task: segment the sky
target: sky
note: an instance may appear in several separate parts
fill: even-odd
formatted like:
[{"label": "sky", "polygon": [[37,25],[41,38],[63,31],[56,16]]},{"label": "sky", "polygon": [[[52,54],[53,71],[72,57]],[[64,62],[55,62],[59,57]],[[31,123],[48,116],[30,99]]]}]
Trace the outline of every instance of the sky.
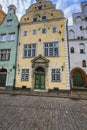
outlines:
[{"label": "sky", "polygon": [[[85,0],[47,0],[53,2],[53,4],[56,4],[56,9],[62,10],[64,13],[64,15],[67,19],[68,17],[68,24],[71,25],[73,24],[72,19],[72,14],[75,13],[80,12],[81,11],[80,4],[82,2],[87,1]],[[16,6],[17,10],[18,11],[16,11],[19,21],[21,17],[25,14],[26,10],[27,9],[28,9],[30,5],[36,2],[36,0],[0,0],[0,4],[1,4],[3,8],[1,9],[5,10],[3,11],[7,13],[8,9],[7,7],[12,4],[14,4]]]}]

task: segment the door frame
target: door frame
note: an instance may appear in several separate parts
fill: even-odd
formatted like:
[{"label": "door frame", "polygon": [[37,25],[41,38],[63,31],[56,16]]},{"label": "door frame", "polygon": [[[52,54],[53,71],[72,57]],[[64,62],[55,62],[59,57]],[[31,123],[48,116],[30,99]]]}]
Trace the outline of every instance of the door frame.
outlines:
[{"label": "door frame", "polygon": [[[35,80],[34,78],[35,82],[34,89],[37,90],[35,89],[41,90],[45,90],[45,71],[43,67],[40,67],[36,68],[35,71]],[[40,87],[39,85],[37,89],[36,86],[36,78],[37,74],[39,79],[40,85],[39,83]],[[43,74],[44,78],[44,88],[41,88],[41,85],[43,85],[41,81],[41,77]],[[39,70],[40,69],[44,70],[41,72],[42,71],[38,72],[37,72],[37,68]]]}]

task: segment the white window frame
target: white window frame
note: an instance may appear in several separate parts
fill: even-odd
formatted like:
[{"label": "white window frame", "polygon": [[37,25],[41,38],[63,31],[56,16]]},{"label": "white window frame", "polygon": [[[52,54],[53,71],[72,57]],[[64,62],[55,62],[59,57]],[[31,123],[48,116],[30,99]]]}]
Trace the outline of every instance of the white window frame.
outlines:
[{"label": "white window frame", "polygon": [[9,33],[8,36],[8,41],[15,41],[15,35],[17,35],[13,32],[14,33]]},{"label": "white window frame", "polygon": [[[21,70],[21,81],[25,81],[23,82],[28,81],[29,81],[30,71],[30,70],[26,68],[27,69],[24,68],[22,69]],[[25,71],[24,74],[24,78],[22,77],[23,75],[23,69]],[[26,77],[26,76],[28,76],[27,80]],[[28,73],[25,72],[28,71]]]},{"label": "white window frame", "polygon": [[[51,68],[51,82],[60,82],[58,83],[62,82],[62,77],[61,79],[62,75],[61,77],[62,73],[62,72],[61,68]],[[56,81],[55,79],[54,81],[52,75],[53,77],[52,73],[52,70],[56,70],[55,71],[59,70],[60,72],[59,71],[60,75],[60,79],[57,79],[57,74],[55,77]],[[54,72],[57,73],[59,72]]]},{"label": "white window frame", "polygon": [[7,35],[5,34],[0,34],[0,42],[5,42],[6,41]]},{"label": "white window frame", "polygon": [[[53,33],[56,33],[57,31],[57,27],[53,27],[52,30]],[[55,30],[55,31],[54,32],[54,30]]]},{"label": "white window frame", "polygon": [[[60,52],[59,47],[59,42],[57,41],[53,41],[55,42],[44,42],[44,47],[43,45],[44,49],[44,56],[51,57],[59,57]],[[55,55],[55,48],[59,49],[58,50],[58,55]],[[48,55],[45,54],[45,49],[47,48],[48,52]],[[49,47],[45,47],[45,44],[48,44],[48,46]],[[50,51],[52,50],[53,55],[51,55]],[[53,44],[51,48],[50,46],[50,43]],[[57,43],[57,47],[55,47],[55,43]]]},{"label": "white window frame", "polygon": [[[28,58],[35,57],[36,56],[36,52],[37,46],[36,43],[33,43],[29,44],[24,44],[23,46],[23,58]],[[33,56],[33,50],[35,50],[35,55]],[[24,51],[26,51],[26,56],[25,56],[24,52],[25,53]],[[29,57],[29,50],[30,52],[31,55]],[[36,47],[34,49],[33,45],[35,45]],[[26,50],[24,47],[24,46],[26,46]],[[28,47],[31,46],[30,48]]]}]

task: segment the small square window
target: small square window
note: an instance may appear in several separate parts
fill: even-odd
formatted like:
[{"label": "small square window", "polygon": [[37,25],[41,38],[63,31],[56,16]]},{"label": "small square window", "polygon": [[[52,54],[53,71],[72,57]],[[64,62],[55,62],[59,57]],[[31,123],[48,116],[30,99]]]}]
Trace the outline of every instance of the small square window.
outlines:
[{"label": "small square window", "polygon": [[37,18],[35,18],[37,17],[33,18],[33,22],[37,22]]},{"label": "small square window", "polygon": [[57,32],[57,28],[55,26],[53,29],[53,33]]},{"label": "small square window", "polygon": [[44,27],[42,30],[42,33],[46,33],[46,29]]},{"label": "small square window", "polygon": [[33,34],[35,35],[37,32],[37,30],[33,30],[32,33]]},{"label": "small square window", "polygon": [[46,20],[46,16],[42,16],[42,21]]},{"label": "small square window", "polygon": [[42,5],[39,5],[38,8],[38,10],[42,10]]},{"label": "small square window", "polygon": [[23,36],[27,36],[27,31],[24,31],[23,34]]},{"label": "small square window", "polygon": [[6,24],[7,26],[11,26],[12,24],[12,19],[8,20],[7,20]]}]

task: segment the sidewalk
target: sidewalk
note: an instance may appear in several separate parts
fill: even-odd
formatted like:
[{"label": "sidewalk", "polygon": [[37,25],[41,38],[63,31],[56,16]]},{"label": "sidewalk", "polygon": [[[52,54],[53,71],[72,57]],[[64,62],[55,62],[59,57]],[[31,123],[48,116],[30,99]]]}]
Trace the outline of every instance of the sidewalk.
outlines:
[{"label": "sidewalk", "polygon": [[76,92],[72,91],[71,94],[64,93],[54,92],[38,92],[30,91],[26,90],[28,91],[24,90],[0,90],[0,94],[10,94],[15,96],[16,95],[21,95],[32,96],[36,96],[49,97],[62,98],[70,98],[74,100],[76,99],[77,100],[81,99],[82,100],[87,100],[87,91],[74,91]]}]

